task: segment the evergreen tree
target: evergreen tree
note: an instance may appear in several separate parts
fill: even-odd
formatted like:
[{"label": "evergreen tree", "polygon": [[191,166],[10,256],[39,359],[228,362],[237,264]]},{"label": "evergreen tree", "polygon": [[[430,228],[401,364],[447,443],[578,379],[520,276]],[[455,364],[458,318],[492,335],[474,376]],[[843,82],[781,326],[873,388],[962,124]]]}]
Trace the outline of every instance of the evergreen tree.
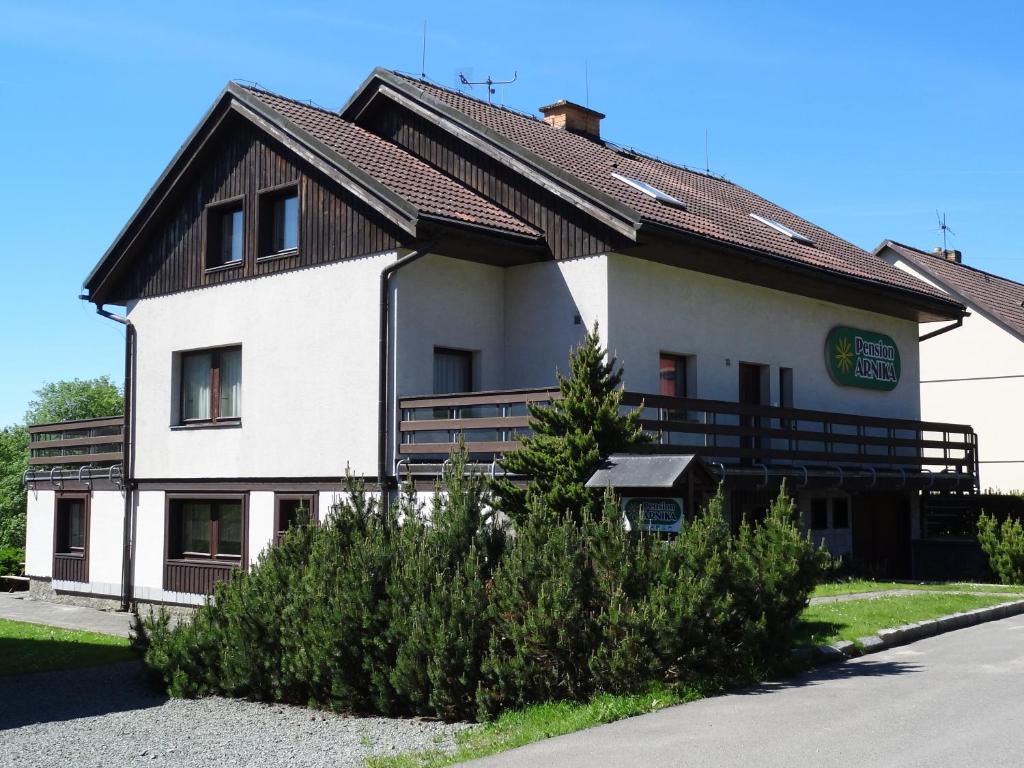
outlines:
[{"label": "evergreen tree", "polygon": [[620,413],[623,368],[601,346],[597,323],[580,344],[571,351],[567,378],[556,372],[561,397],[548,405],[529,403],[531,434],[521,436],[521,447],[508,455],[502,463],[507,472],[527,478],[525,488],[508,478],[495,480],[496,506],[518,526],[533,514],[550,516],[554,521],[570,514],[579,522],[585,514],[597,520],[603,512],[601,492],[588,490],[585,484],[602,459],[613,453],[626,450],[647,440],[639,424],[639,411],[635,410],[626,415]]}]

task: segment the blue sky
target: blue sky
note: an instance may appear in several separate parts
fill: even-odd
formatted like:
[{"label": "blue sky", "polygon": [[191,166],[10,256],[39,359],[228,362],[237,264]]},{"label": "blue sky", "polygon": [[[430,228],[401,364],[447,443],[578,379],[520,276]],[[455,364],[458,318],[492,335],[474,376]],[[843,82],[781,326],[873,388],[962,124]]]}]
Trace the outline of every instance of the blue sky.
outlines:
[{"label": "blue sky", "polygon": [[0,150],[5,184],[0,185],[0,222],[4,229],[0,299],[3,314],[0,426],[20,419],[33,391],[49,380],[110,374],[120,381],[124,332],[76,299],[81,283],[228,79],[247,79],[284,94],[336,109],[376,65],[419,73],[423,24],[427,23],[426,74],[443,85],[454,85],[458,71],[504,79],[517,70],[520,79],[497,97],[525,112],[561,97],[584,101],[589,70],[589,103],[607,115],[601,130],[607,138],[678,162],[703,167],[706,130],[712,169],[869,250],[886,236],[928,249],[940,242],[934,211],[945,211],[966,262],[1024,282],[1024,119],[1024,13],[1016,3],[742,3],[550,3],[221,3],[10,3],[0,0]]}]

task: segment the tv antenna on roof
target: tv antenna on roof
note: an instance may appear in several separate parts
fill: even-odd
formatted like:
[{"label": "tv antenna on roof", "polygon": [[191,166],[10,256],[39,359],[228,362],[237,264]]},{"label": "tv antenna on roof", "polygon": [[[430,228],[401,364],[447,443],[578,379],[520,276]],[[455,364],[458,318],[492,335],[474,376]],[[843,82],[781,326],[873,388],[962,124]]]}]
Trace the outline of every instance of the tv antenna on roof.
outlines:
[{"label": "tv antenna on roof", "polygon": [[502,85],[514,83],[517,79],[517,72],[514,72],[512,80],[496,81],[489,76],[483,81],[469,81],[460,70],[459,75],[460,82],[464,85],[471,87],[477,85],[486,85],[487,89],[487,100],[490,105],[492,97],[495,93],[494,85]]},{"label": "tv antenna on roof", "polygon": [[944,212],[941,215],[937,209],[936,214],[939,225],[938,229],[942,232],[943,244],[943,251],[947,251],[947,233],[954,236],[957,234],[946,224],[946,216]]}]

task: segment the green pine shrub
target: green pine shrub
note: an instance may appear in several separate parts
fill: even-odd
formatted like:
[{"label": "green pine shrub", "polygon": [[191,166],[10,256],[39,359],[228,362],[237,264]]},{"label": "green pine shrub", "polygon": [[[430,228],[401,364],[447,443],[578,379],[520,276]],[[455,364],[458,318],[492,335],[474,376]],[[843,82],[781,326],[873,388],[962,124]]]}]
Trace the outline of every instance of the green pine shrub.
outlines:
[{"label": "green pine shrub", "polygon": [[639,424],[640,409],[634,409],[624,416],[621,412],[623,368],[601,347],[597,323],[570,355],[568,377],[556,372],[561,398],[546,404],[528,403],[532,434],[520,435],[520,447],[502,459],[502,465],[508,473],[526,478],[525,485],[506,477],[495,480],[496,506],[518,526],[532,513],[551,514],[556,520],[570,514],[580,521],[584,515],[596,520],[601,516],[602,495],[584,486],[603,458],[649,441]]},{"label": "green pine shrub", "polygon": [[991,570],[1002,583],[1024,585],[1024,525],[1021,520],[1013,517],[1007,517],[1000,523],[997,518],[982,511],[977,524],[979,545],[988,557]]}]

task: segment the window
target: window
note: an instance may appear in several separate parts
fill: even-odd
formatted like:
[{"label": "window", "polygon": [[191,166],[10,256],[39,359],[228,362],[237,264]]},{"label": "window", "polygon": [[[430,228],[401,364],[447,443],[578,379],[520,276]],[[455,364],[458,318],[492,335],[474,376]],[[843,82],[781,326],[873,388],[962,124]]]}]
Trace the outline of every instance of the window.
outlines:
[{"label": "window", "polygon": [[275,494],[275,526],[274,543],[279,542],[283,534],[292,526],[300,522],[313,523],[318,521],[317,508],[317,494]]},{"label": "window", "polygon": [[207,210],[207,268],[214,268],[230,264],[242,263],[244,255],[244,222],[243,201],[240,199],[209,206]]},{"label": "window", "polygon": [[180,407],[181,423],[236,421],[240,418],[241,347],[230,347],[218,349],[181,353],[181,400]]},{"label": "window", "polygon": [[806,245],[813,245],[813,240],[776,221],[757,214],[751,213],[750,217],[787,236],[794,241]]},{"label": "window", "polygon": [[87,520],[86,499],[77,498],[58,498],[56,502],[55,541],[55,554],[84,556],[86,548],[87,536]]},{"label": "window", "polygon": [[261,193],[260,198],[260,256],[270,256],[298,249],[299,199],[295,186]]},{"label": "window", "polygon": [[240,563],[243,551],[244,514],[242,498],[227,499],[176,499],[171,502],[168,526],[168,559],[176,560],[189,559],[220,560]]},{"label": "window", "polygon": [[677,198],[648,183],[613,172],[612,177],[630,186],[664,204],[684,210],[686,210],[686,205]]},{"label": "window", "polygon": [[828,499],[824,498],[815,498],[811,500],[811,528],[815,530],[822,530],[828,528]]},{"label": "window", "polygon": [[447,394],[473,391],[473,353],[469,351],[457,350],[442,348],[434,348],[434,394]]},{"label": "window", "polygon": [[832,501],[832,527],[836,529],[845,529],[850,527],[849,514],[849,503],[847,498],[834,498]]},{"label": "window", "polygon": [[[825,498],[811,498],[811,514],[810,527],[815,530],[836,529],[846,529],[850,528],[849,501],[846,497],[836,497],[831,499]],[[831,522],[828,514],[831,508]]]},{"label": "window", "polygon": [[687,397],[687,360],[685,356],[661,353],[659,363],[659,394],[672,397]]}]

